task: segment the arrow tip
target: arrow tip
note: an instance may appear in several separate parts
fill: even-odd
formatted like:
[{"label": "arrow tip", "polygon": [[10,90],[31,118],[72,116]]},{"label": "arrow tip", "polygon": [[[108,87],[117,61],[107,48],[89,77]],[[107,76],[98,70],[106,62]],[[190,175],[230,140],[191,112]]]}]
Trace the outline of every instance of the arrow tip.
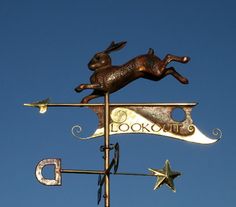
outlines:
[{"label": "arrow tip", "polygon": [[43,114],[44,113],[46,112],[48,107],[47,105],[49,104],[50,100],[48,97],[47,99],[45,99],[41,101],[30,103],[25,103],[24,106],[32,107],[36,107],[39,108],[39,113]]}]

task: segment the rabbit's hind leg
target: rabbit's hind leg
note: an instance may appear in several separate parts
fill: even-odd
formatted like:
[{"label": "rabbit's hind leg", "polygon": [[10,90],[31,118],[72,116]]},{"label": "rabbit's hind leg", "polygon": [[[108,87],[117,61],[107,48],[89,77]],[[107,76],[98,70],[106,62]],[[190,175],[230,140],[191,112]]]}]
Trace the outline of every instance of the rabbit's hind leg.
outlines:
[{"label": "rabbit's hind leg", "polygon": [[171,75],[177,79],[177,80],[183,84],[187,84],[189,83],[188,79],[179,74],[173,67],[169,67],[171,68],[167,68],[164,70],[164,74],[163,78],[164,77],[168,75]]},{"label": "rabbit's hind leg", "polygon": [[182,63],[186,63],[190,61],[190,58],[186,56],[181,57],[169,54],[165,56],[165,57],[162,61],[164,67],[168,66],[166,65],[168,64],[172,61],[174,61]]}]

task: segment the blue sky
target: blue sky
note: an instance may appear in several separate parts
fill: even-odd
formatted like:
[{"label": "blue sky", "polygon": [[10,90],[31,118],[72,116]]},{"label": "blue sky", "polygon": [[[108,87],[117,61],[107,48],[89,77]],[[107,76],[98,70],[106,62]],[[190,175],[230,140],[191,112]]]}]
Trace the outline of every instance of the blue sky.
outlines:
[{"label": "blue sky", "polygon": [[[23,103],[36,101],[49,97],[56,103],[77,103],[90,92],[85,91],[78,95],[73,90],[79,83],[88,83],[91,74],[86,65],[95,52],[103,50],[113,40],[118,41],[127,40],[127,46],[120,51],[112,54],[113,63],[117,65],[122,64],[137,55],[145,54],[151,46],[162,59],[168,53],[191,56],[191,62],[187,64],[173,63],[177,71],[189,79],[190,85],[181,85],[172,77],[168,77],[159,82],[153,82],[139,79],[120,91],[111,95],[111,102],[200,102],[191,115],[195,123],[204,133],[210,135],[212,129],[218,126],[224,133],[221,141],[213,145],[206,146],[193,144],[162,137],[143,135],[115,136],[111,138],[111,143],[119,142],[121,150],[119,171],[147,173],[147,168],[162,168],[166,159],[170,160],[173,169],[181,171],[183,175],[175,180],[177,192],[173,193],[165,186],[157,191],[152,191],[156,178],[142,177],[112,177],[111,184],[112,197],[111,198],[111,207],[122,206],[193,206],[235,206],[235,188],[236,182],[233,174],[236,170],[235,159],[235,101],[235,80],[236,23],[235,2],[231,0],[220,1],[202,0],[195,1],[179,0],[162,1],[158,0],[134,1],[90,0],[84,1],[60,0],[54,1],[0,0],[0,72],[1,108],[0,171],[1,183],[0,188],[1,196],[0,205],[5,207],[18,206],[96,206],[97,176],[85,175],[63,175],[63,187],[47,187],[38,183],[34,175],[35,165],[43,158],[61,158],[63,168],[86,169],[103,169],[103,164],[99,147],[103,144],[103,140],[81,141],[74,138],[70,132],[71,127],[76,124],[83,126],[84,137],[96,129],[97,121],[95,114],[87,109],[51,108],[45,115],[40,115],[37,110],[23,107]],[[92,102],[97,103],[104,101],[100,98]]]}]

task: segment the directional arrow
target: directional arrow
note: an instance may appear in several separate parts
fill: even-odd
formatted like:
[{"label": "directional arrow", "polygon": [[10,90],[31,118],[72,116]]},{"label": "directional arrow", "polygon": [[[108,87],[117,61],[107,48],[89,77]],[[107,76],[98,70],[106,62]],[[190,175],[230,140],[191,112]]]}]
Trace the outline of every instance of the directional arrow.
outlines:
[{"label": "directional arrow", "polygon": [[[175,139],[201,144],[212,144],[216,142],[221,138],[222,134],[221,130],[217,128],[212,131],[213,139],[203,134],[194,123],[191,116],[191,111],[198,103],[135,103],[109,104],[110,117],[109,122],[109,135],[122,134],[148,134],[157,135],[174,138]],[[45,113],[49,107],[87,107],[93,110],[97,114],[99,122],[98,127],[93,134],[85,138],[82,138],[77,134],[81,132],[81,127],[78,125],[72,127],[72,134],[82,140],[91,139],[104,136],[105,132],[104,111],[105,104],[86,104],[76,103],[54,104],[50,103],[49,98],[41,101],[24,104],[26,106],[35,107],[39,108],[39,113]],[[176,109],[181,109],[185,116],[184,120],[178,121],[173,116],[173,111]]]}]

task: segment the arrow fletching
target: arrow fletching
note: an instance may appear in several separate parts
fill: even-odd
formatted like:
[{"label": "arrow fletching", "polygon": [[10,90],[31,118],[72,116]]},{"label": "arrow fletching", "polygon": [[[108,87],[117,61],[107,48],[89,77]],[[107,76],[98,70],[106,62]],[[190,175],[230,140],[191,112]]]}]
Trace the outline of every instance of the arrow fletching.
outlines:
[{"label": "arrow fletching", "polygon": [[24,104],[24,106],[35,107],[39,108],[39,113],[43,114],[44,112],[45,114],[48,108],[48,104],[50,103],[50,99],[48,98],[46,99],[45,99],[41,101],[35,102],[28,104]]}]

